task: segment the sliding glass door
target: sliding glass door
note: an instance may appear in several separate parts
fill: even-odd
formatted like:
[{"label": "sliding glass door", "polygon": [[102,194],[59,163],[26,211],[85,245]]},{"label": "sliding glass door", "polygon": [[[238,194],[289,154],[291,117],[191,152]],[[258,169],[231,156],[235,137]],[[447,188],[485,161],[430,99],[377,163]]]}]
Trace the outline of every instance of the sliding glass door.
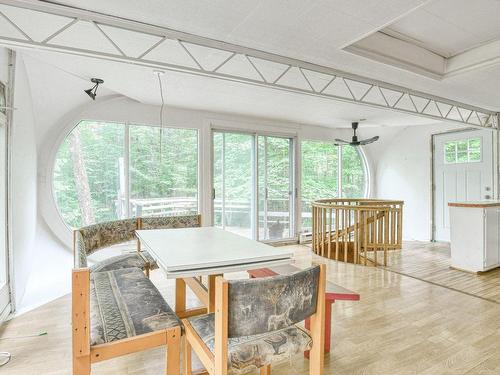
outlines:
[{"label": "sliding glass door", "polygon": [[214,225],[249,238],[253,238],[255,230],[254,214],[255,198],[253,185],[254,177],[254,136],[246,134],[219,132],[214,132],[213,137],[213,209]]},{"label": "sliding glass door", "polygon": [[220,131],[213,131],[213,211],[214,225],[249,238],[261,240],[277,240],[290,238],[294,236],[294,194],[293,140],[289,138],[261,135]]},{"label": "sliding glass door", "polygon": [[259,220],[258,240],[280,240],[292,237],[293,231],[293,160],[292,139],[268,136],[258,136],[258,192],[259,200],[258,204]]}]

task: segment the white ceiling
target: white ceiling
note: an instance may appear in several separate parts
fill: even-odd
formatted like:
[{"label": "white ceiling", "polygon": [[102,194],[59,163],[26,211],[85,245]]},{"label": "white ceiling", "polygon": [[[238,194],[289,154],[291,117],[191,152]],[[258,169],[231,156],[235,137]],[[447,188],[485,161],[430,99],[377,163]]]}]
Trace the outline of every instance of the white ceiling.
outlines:
[{"label": "white ceiling", "polygon": [[[116,0],[59,0],[60,3],[192,33],[220,40],[308,61],[437,95],[493,110],[500,110],[500,66],[496,65],[450,77],[442,81],[436,81],[396,67],[374,61],[346,52],[341,49],[364,37],[415,14],[418,30],[427,28],[426,20],[430,17],[417,17],[423,8],[427,13],[432,12],[449,21],[467,25],[463,26],[464,33],[468,35],[474,32],[474,38],[461,41],[459,28],[455,27],[456,35],[442,33],[443,38],[447,37],[446,48],[453,51],[476,41],[499,36],[498,23],[490,20],[497,14],[498,1],[492,0],[471,1],[467,0],[346,0],[239,0],[236,7],[233,0],[144,0],[139,7],[136,2]],[[442,34],[434,34],[438,40]],[[456,45],[454,39],[460,39]]]},{"label": "white ceiling", "polygon": [[500,0],[436,0],[428,3],[412,12],[389,26],[389,30],[395,31],[413,39],[429,49],[445,57],[450,57],[493,40],[500,38],[500,23],[498,19],[500,12]]}]

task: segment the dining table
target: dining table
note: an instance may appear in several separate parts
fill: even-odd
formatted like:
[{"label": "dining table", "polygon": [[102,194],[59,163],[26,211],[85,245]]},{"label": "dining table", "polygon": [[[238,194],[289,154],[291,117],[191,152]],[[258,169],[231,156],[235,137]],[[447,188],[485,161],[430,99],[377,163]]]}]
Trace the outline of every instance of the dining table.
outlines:
[{"label": "dining table", "polygon": [[[146,230],[137,230],[136,235],[141,244],[141,249],[146,249],[163,271],[168,279],[175,279],[175,312],[180,318],[184,318],[201,314],[214,312],[215,306],[215,277],[231,272],[247,271],[252,269],[292,264],[294,260],[294,254],[291,249],[284,247],[274,247],[216,227],[197,227],[195,228],[181,228]],[[188,286],[203,304],[203,307],[186,309],[186,286]],[[203,282],[205,276],[207,281]]]}]

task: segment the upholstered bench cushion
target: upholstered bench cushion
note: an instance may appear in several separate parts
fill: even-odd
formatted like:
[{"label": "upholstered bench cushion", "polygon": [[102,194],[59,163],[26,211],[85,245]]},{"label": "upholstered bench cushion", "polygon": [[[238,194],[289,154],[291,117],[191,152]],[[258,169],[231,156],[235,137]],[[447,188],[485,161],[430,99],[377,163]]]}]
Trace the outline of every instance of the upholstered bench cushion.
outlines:
[{"label": "upholstered bench cushion", "polygon": [[161,295],[157,289],[138,267],[111,271],[91,273],[90,279],[91,345],[101,344],[172,327],[181,325],[180,321]]},{"label": "upholstered bench cushion", "polygon": [[[312,343],[312,339],[306,331],[294,325],[287,328],[263,334],[228,339],[228,364],[231,374],[244,374],[268,364],[275,363],[289,358],[293,355],[311,349]],[[215,331],[214,314],[206,314],[200,316],[192,317],[188,319],[191,325],[211,352],[214,353],[214,333]]]},{"label": "upholstered bench cushion", "polygon": [[146,261],[148,261],[150,265],[151,270],[159,268],[156,262],[147,251],[141,251],[140,255],[137,251],[110,257],[103,260],[97,263],[90,267],[90,272],[102,272],[115,270],[135,267],[144,270]]}]

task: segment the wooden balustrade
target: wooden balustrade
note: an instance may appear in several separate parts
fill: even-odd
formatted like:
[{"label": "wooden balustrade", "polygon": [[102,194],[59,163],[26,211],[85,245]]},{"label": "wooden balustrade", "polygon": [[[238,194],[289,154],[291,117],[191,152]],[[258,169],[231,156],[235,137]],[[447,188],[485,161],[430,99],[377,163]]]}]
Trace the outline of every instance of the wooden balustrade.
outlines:
[{"label": "wooden balustrade", "polygon": [[380,255],[383,265],[387,265],[387,256],[388,250],[402,249],[402,235],[403,201],[364,199],[323,199],[315,201],[312,205],[313,226],[312,249],[317,254],[335,260],[358,264],[371,265],[380,265]]}]

